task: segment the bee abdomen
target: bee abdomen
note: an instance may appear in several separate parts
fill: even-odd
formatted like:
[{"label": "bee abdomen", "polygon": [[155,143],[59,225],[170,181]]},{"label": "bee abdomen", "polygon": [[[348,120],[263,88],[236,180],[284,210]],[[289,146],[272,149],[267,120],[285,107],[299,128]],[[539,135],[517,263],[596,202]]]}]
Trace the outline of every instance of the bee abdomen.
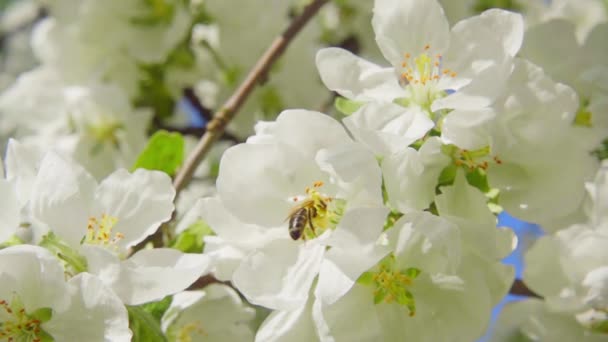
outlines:
[{"label": "bee abdomen", "polygon": [[308,217],[307,216],[307,212],[306,208],[301,208],[292,215],[289,220],[289,231],[290,237],[294,240],[298,240],[301,236],[303,232],[307,222]]}]

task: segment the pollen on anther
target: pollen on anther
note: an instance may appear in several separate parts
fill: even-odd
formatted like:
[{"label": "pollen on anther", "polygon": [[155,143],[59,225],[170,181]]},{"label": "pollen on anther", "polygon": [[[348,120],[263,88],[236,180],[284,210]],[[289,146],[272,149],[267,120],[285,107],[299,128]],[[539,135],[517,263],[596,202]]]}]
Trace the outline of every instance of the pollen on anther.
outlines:
[{"label": "pollen on anther", "polygon": [[429,50],[430,49],[430,45],[428,43],[426,46],[425,44],[424,50]]},{"label": "pollen on anther", "polygon": [[457,75],[457,73],[455,72],[453,72],[449,75],[452,77],[456,77]]}]

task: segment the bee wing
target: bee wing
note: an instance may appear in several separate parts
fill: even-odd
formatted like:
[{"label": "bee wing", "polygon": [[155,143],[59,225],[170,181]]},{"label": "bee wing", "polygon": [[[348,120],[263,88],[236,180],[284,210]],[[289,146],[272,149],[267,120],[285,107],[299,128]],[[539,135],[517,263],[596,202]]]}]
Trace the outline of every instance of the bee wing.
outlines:
[{"label": "bee wing", "polygon": [[296,212],[303,208],[312,206],[314,204],[314,200],[310,199],[308,199],[296,205],[292,208],[290,210],[287,216],[284,221],[285,222],[289,220]]}]

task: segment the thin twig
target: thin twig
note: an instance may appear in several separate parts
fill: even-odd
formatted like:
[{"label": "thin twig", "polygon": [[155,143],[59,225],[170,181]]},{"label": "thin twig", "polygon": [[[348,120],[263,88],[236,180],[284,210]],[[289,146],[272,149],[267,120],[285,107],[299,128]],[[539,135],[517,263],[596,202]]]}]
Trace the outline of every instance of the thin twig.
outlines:
[{"label": "thin twig", "polygon": [[534,292],[526,286],[526,285],[522,280],[516,279],[513,283],[509,292],[510,294],[530,297],[541,298],[542,300],[542,297]]},{"label": "thin twig", "polygon": [[307,6],[301,14],[293,20],[289,26],[280,36],[275,39],[231,97],[226,102],[214,116],[207,126],[207,130],[193,151],[188,157],[185,163],[177,175],[174,181],[174,186],[178,194],[182,189],[190,180],[196,168],[210,149],[212,145],[222,134],[226,126],[232,119],[259,82],[264,79],[269,70],[273,64],[282,54],[286,48],[293,39],[305,25],[318,11],[328,0],[314,0],[311,4]]}]

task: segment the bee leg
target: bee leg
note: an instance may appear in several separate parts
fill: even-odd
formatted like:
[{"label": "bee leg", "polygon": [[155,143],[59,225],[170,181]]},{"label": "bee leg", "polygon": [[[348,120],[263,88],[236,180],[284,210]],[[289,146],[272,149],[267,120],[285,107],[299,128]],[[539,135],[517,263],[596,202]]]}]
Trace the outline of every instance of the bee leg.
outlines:
[{"label": "bee leg", "polygon": [[316,210],[314,214],[313,212],[314,208],[311,208],[313,209],[307,211],[308,215],[308,224],[314,237],[317,237],[316,231],[312,220],[314,219],[312,218],[316,216]]}]

